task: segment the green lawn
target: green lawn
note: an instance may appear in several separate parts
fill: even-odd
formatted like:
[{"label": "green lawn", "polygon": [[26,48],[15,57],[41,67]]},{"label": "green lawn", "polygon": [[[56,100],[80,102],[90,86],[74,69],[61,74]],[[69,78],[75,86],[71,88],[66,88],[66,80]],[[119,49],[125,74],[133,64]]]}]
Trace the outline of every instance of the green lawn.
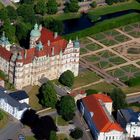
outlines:
[{"label": "green lawn", "polygon": [[80,55],[85,54],[88,52],[87,49],[83,48],[80,48]]},{"label": "green lawn", "polygon": [[61,116],[58,116],[55,118],[58,125],[61,126],[67,126],[68,124],[68,122],[64,120]]},{"label": "green lawn", "polygon": [[2,112],[3,116],[3,118],[0,122],[0,129],[5,127],[8,122],[9,116],[8,118],[8,114],[1,110],[0,111]]},{"label": "green lawn", "polygon": [[63,140],[68,137],[67,136],[67,135],[63,133],[59,133],[61,134],[57,134],[58,138],[58,140]]},{"label": "green lawn", "polygon": [[84,90],[91,89],[96,90],[100,92],[111,92],[111,91],[115,86],[110,83],[105,82],[101,82],[101,83],[94,85],[84,88]]},{"label": "green lawn", "polygon": [[73,87],[74,88],[86,85],[93,82],[97,81],[101,78],[94,73],[94,72],[89,71],[85,71],[81,73],[80,73],[75,79]]},{"label": "green lawn", "polygon": [[109,5],[111,6],[108,5],[104,7],[97,8],[92,10],[90,10],[88,14],[91,16],[99,15],[103,15],[117,12],[131,9],[135,9],[139,10],[140,8],[140,4],[136,1],[128,1],[130,2],[125,2],[116,4],[114,5]]},{"label": "green lawn", "polygon": [[51,17],[52,17],[58,20],[63,20],[61,21],[71,19],[80,18],[81,14],[79,13],[64,13],[62,14],[48,15],[47,14],[46,18]]},{"label": "green lawn", "polygon": [[42,107],[39,103],[39,100],[37,96],[39,88],[38,86],[33,86],[31,90],[28,94],[29,95],[30,103],[29,103],[32,108],[36,110],[38,110],[42,109]]},{"label": "green lawn", "polygon": [[86,48],[91,51],[95,51],[101,49],[102,47],[97,44],[94,43],[93,45],[93,43],[91,44],[86,45]]},{"label": "green lawn", "polygon": [[38,140],[32,136],[26,136],[26,140]]}]

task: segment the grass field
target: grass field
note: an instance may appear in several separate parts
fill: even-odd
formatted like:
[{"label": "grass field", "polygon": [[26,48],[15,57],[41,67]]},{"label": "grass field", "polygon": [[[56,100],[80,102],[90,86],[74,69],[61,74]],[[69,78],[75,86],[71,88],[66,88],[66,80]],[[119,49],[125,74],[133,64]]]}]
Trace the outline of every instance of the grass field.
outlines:
[{"label": "grass field", "polygon": [[8,118],[8,114],[1,110],[0,111],[2,112],[3,116],[3,118],[0,122],[0,129],[5,127],[8,122],[9,116]]},{"label": "grass field", "polygon": [[30,103],[29,103],[32,108],[36,110],[38,110],[42,109],[42,107],[39,103],[39,100],[37,96],[39,88],[38,86],[33,86],[31,90],[28,95],[29,95],[30,101]]},{"label": "grass field", "polygon": [[58,140],[64,140],[66,137],[68,140],[72,140],[73,139],[68,139],[67,135],[63,133],[59,133],[61,134],[57,134],[58,138]]},{"label": "grass field", "polygon": [[101,49],[102,47],[97,44],[93,43],[86,45],[86,49],[88,49],[90,51],[95,51]]},{"label": "grass field", "polygon": [[121,3],[120,2],[114,5],[114,4],[109,6],[109,5],[104,7],[100,7],[92,10],[90,10],[88,14],[93,16],[98,15],[103,15],[117,12],[131,9],[135,9],[139,10],[140,8],[140,4],[136,1],[132,0],[134,1],[129,1]]},{"label": "grass field", "polygon": [[85,54],[88,52],[87,49],[83,48],[80,48],[80,55]]},{"label": "grass field", "polygon": [[32,136],[26,136],[26,140],[38,140]]},{"label": "grass field", "polygon": [[49,15],[48,15],[44,18],[49,18],[50,17],[54,18],[58,20],[62,20],[60,21],[71,19],[80,18],[81,14],[79,13],[63,13],[63,14]]},{"label": "grass field", "polygon": [[57,125],[62,126],[67,126],[68,124],[68,122],[64,120],[61,116],[58,116],[55,118]]},{"label": "grass field", "polygon": [[91,86],[84,88],[84,90],[91,89],[96,90],[100,92],[111,92],[111,91],[115,86],[109,83],[105,82],[101,82],[101,83]]},{"label": "grass field", "polygon": [[74,88],[86,85],[93,82],[97,81],[101,78],[98,76],[93,72],[86,70],[88,71],[85,71],[79,74],[80,75],[76,77],[74,83],[73,88]]}]

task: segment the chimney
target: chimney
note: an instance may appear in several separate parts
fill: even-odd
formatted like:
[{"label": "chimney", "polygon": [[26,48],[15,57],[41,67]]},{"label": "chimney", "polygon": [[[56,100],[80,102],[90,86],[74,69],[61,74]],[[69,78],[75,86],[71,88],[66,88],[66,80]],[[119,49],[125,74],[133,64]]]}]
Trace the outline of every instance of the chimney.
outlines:
[{"label": "chimney", "polygon": [[48,41],[48,45],[49,47],[51,43],[49,39]]},{"label": "chimney", "polygon": [[54,34],[54,39],[56,39],[58,37],[58,33],[56,31]]}]

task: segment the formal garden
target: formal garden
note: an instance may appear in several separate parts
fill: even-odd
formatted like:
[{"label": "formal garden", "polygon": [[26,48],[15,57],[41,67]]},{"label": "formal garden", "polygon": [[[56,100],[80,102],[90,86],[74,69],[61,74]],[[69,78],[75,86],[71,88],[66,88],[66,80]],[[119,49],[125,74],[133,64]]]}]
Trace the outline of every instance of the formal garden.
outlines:
[{"label": "formal garden", "polygon": [[120,57],[114,54],[113,53],[106,50],[107,51],[102,51],[96,54],[90,55],[83,57],[85,59],[89,62],[91,62],[91,64],[93,64],[102,69],[110,68],[110,67],[121,64],[125,63],[126,61]]},{"label": "formal garden", "polygon": [[101,43],[107,46],[110,46],[115,45],[119,43],[125,42],[131,39],[126,36],[122,34],[115,30],[110,30],[108,31],[103,32],[90,36],[95,39]]},{"label": "formal garden", "polygon": [[128,66],[124,66],[110,71],[108,71],[108,73],[122,81],[125,82],[135,77],[140,77],[140,69],[136,67],[133,65],[126,65]]},{"label": "formal garden", "polygon": [[125,32],[135,38],[139,38],[140,36],[140,23],[138,22],[136,23],[135,23],[121,27],[120,30],[124,31]]}]

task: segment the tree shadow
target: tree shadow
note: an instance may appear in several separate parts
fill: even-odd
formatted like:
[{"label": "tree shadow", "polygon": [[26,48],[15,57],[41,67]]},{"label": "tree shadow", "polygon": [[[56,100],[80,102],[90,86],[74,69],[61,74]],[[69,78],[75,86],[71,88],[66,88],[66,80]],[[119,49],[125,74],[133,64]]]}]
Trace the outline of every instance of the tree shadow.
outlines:
[{"label": "tree shadow", "polygon": [[34,137],[38,140],[48,140],[50,135],[50,133],[53,129],[53,131],[57,131],[57,128],[52,117],[48,116],[40,117],[36,114],[36,111],[35,111],[31,109],[32,110],[27,110],[24,114],[21,120],[21,122],[25,125],[29,126],[34,134]]}]

